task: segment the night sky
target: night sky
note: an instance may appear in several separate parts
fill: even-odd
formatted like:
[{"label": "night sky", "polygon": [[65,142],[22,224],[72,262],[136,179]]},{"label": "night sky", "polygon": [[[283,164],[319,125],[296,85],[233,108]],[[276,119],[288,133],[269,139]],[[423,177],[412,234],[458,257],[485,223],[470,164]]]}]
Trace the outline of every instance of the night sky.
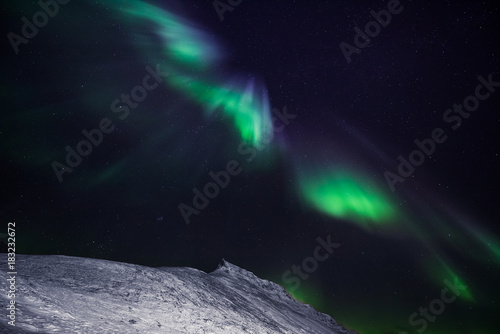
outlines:
[{"label": "night sky", "polygon": [[[499,5],[494,1],[341,1],[234,0],[217,2],[217,10],[212,1],[62,1],[45,9],[52,15],[35,14],[43,9],[37,1],[2,3],[2,16],[0,144],[2,149],[1,232],[5,233],[8,222],[16,222],[16,252],[27,254],[56,254],[107,259],[151,266],[188,266],[211,272],[223,259],[285,286],[293,296],[332,316],[343,325],[362,334],[445,333],[497,334],[500,327],[500,277],[499,128],[500,84]],[[30,30],[34,15],[40,27]]]}]

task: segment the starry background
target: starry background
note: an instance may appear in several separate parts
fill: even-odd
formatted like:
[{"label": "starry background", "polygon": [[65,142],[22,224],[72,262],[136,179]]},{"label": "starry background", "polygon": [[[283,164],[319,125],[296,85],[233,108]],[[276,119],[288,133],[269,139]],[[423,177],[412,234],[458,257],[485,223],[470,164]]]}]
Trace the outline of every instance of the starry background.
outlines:
[{"label": "starry background", "polygon": [[[342,42],[353,44],[354,30],[371,20],[369,12],[387,8],[387,1],[245,1],[224,13],[221,21],[211,1],[130,1],[128,6],[112,1],[70,1],[15,54],[6,36],[2,46],[0,136],[2,169],[1,214],[3,222],[16,221],[17,253],[66,255],[99,258],[153,266],[188,266],[211,272],[222,258],[284,286],[296,297],[362,334],[416,333],[419,327],[408,324],[409,315],[439,298],[445,279],[461,283],[465,292],[430,323],[425,333],[498,333],[500,262],[498,108],[500,101],[498,89],[455,131],[442,118],[444,111],[473,93],[480,75],[500,82],[499,11],[495,1],[400,1],[404,9],[348,64],[338,45]],[[237,150],[240,144],[255,145],[256,132],[246,136],[238,120],[238,108],[231,110],[229,88],[239,102],[250,96],[251,118],[266,122],[266,105],[296,115],[251,162]],[[445,128],[448,139],[392,193],[383,175],[386,170],[396,172],[398,154],[407,157],[415,147],[413,140],[427,138],[435,127]],[[177,205],[182,203],[192,206],[193,188],[201,189],[210,180],[209,171],[220,172],[233,159],[244,169],[186,225]],[[65,173],[59,183],[51,164],[54,160],[65,164],[66,145],[73,147],[84,138],[81,131],[95,128],[107,116],[116,128],[70,173]],[[169,74],[123,121],[109,108],[113,101],[141,83],[147,68],[158,64]],[[283,273],[313,254],[318,238],[327,239],[342,245],[295,289],[282,280]],[[2,34],[21,33],[22,16],[30,17],[41,9],[35,0],[2,5]],[[347,198],[366,204],[349,206],[345,215],[332,209]]]}]

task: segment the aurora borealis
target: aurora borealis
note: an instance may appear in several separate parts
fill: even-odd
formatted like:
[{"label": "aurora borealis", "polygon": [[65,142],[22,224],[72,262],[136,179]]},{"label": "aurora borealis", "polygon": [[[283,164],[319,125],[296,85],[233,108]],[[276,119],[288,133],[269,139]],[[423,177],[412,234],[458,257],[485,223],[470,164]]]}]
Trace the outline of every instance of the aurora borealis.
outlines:
[{"label": "aurora borealis", "polygon": [[[498,334],[500,260],[498,116],[500,71],[498,57],[499,9],[495,1],[450,3],[400,1],[404,8],[366,48],[346,62],[339,43],[352,42],[354,27],[362,27],[371,19],[370,12],[387,8],[387,2],[244,1],[220,19],[210,1],[69,1],[15,53],[8,38],[4,38],[1,87],[4,106],[0,124],[3,174],[2,217],[19,223],[18,253],[55,254],[101,258],[157,266],[189,266],[210,272],[222,258],[285,286],[295,298],[311,304],[359,334],[417,333],[425,318],[425,333]],[[398,170],[398,156],[407,157],[434,128],[443,127],[443,112],[476,90],[479,83],[490,95],[478,109],[461,118],[459,130],[450,134],[393,192],[383,173]],[[313,254],[317,238],[329,236],[341,245],[293,291],[281,279],[284,272]],[[105,118],[114,126],[60,183],[50,164],[56,161],[66,165],[67,145],[77,152],[78,143]],[[3,5],[4,37],[10,32],[22,35],[23,16],[30,20],[40,7],[36,0]],[[209,202],[187,225],[178,209],[180,203],[192,204],[195,187]],[[150,71],[145,69],[161,69],[161,81],[143,97],[136,93]],[[436,309],[440,304],[433,300],[453,300],[431,321],[419,314],[419,308]],[[242,172],[223,176],[230,161],[236,161]],[[212,182],[218,193],[210,198],[202,189]],[[454,284],[460,295],[443,294],[443,290]],[[130,103],[117,98],[128,94]]]},{"label": "aurora borealis", "polygon": [[342,171],[337,171],[332,175],[321,176],[321,173],[315,172],[310,176],[299,182],[303,183],[300,190],[304,197],[319,211],[341,219],[347,219],[357,223],[361,223],[365,221],[372,221],[376,223],[387,224],[394,220],[395,212],[394,207],[381,191],[377,189],[366,180],[357,175]]},{"label": "aurora borealis", "polygon": [[[217,109],[221,110],[225,116],[232,120],[242,139],[253,144],[260,142],[265,129],[270,127],[270,110],[269,103],[263,87],[258,87],[255,93],[255,83],[252,79],[245,83],[240,80],[235,82],[217,83],[215,78],[217,74],[212,68],[217,64],[217,59],[222,57],[220,47],[210,40],[210,36],[183,18],[143,1],[129,1],[123,9],[122,4],[115,8],[118,14],[123,13],[133,22],[140,23],[144,20],[144,25],[150,29],[161,39],[160,47],[161,55],[165,57],[169,71],[168,83],[173,87],[177,88],[180,93],[185,94],[198,103],[207,106],[206,110],[210,113]],[[141,34],[141,40],[147,40]]]}]

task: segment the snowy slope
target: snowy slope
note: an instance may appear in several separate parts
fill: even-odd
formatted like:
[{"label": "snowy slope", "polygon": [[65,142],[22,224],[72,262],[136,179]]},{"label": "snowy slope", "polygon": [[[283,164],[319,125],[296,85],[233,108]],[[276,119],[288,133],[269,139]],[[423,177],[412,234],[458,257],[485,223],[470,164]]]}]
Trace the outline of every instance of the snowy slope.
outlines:
[{"label": "snowy slope", "polygon": [[[269,281],[260,279],[253,274],[225,261],[213,272],[209,274],[190,268],[153,268],[130,264],[92,259],[61,256],[39,256],[17,255],[17,312],[15,328],[7,324],[6,315],[1,315],[0,333],[102,333],[189,333],[253,333],[257,334],[272,333],[354,333],[343,328],[330,317],[316,311],[309,306],[296,301],[280,286]],[[6,314],[8,285],[6,270],[0,271],[0,302],[2,311]],[[7,268],[6,255],[0,262],[0,268]]]}]

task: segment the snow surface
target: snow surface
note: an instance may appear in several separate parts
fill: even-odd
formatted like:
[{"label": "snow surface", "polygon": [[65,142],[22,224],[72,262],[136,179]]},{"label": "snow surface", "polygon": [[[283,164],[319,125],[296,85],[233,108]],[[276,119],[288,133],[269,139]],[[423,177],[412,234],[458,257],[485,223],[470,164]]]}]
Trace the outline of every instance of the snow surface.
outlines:
[{"label": "snow surface", "polygon": [[[170,267],[155,268],[103,260],[61,256],[46,256],[16,255],[17,283],[16,303],[18,308],[15,328],[7,324],[7,292],[8,286],[6,269],[0,272],[1,303],[0,333],[60,333],[64,334],[81,333],[97,334],[116,333],[124,334],[131,333],[185,333],[189,334],[202,333],[253,333],[257,334],[274,333],[301,333],[308,334],[321,333],[356,334],[340,326],[329,316],[316,311],[308,305],[296,301],[280,285],[261,279],[249,272],[225,261],[213,272],[209,274],[195,269]],[[7,268],[6,256],[0,262],[0,268]]]}]

